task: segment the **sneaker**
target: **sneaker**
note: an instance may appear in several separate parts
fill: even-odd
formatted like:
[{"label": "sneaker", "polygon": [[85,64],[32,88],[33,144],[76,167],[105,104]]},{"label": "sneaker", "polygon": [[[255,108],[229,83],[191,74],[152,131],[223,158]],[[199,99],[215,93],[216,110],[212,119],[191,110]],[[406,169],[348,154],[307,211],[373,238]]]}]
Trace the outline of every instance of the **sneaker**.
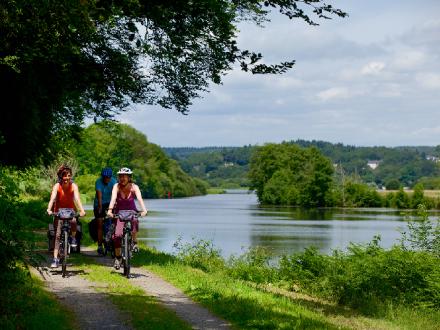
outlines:
[{"label": "sneaker", "polygon": [[114,263],[114,267],[116,270],[120,269],[121,264],[121,260],[119,258],[115,258]]},{"label": "sneaker", "polygon": [[76,238],[72,237],[71,236],[71,240],[70,245],[73,247],[77,247],[77,242]]},{"label": "sneaker", "polygon": [[133,242],[132,245],[132,251],[135,253],[139,252],[139,249],[137,245],[137,242]]},{"label": "sneaker", "polygon": [[103,245],[99,245],[97,251],[98,254],[103,255],[104,254],[104,250],[102,246]]},{"label": "sneaker", "polygon": [[57,268],[59,265],[59,259],[55,258],[54,257],[52,264],[51,263],[51,268]]}]

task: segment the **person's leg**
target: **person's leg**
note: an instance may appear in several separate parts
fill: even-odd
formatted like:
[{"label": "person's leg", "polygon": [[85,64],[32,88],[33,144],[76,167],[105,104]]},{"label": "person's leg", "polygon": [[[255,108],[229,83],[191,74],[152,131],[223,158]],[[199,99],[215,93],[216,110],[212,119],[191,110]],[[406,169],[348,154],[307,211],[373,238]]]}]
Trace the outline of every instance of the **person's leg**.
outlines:
[{"label": "person's leg", "polygon": [[70,222],[71,241],[72,247],[76,247],[77,245],[76,238],[77,226],[77,222],[76,218],[73,218]]},{"label": "person's leg", "polygon": [[134,252],[136,252],[138,251],[137,242],[137,234],[139,230],[139,220],[136,219],[132,221],[132,234],[133,248]]},{"label": "person's leg", "polygon": [[60,240],[61,232],[61,226],[60,222],[58,218],[55,218],[54,220],[55,232],[55,239],[53,257],[53,261],[51,265],[51,267],[57,267],[58,265],[58,256]]},{"label": "person's leg", "polygon": [[97,230],[98,242],[98,246],[102,246],[103,240],[103,223],[104,219],[101,217],[96,219],[97,223]]},{"label": "person's leg", "polygon": [[103,223],[104,219],[102,218],[98,218],[96,219],[97,227],[98,245],[98,246],[97,250],[98,254],[102,255],[104,254],[104,250],[102,245],[103,243]]},{"label": "person's leg", "polygon": [[120,266],[121,252],[121,241],[123,233],[124,222],[123,222],[118,219],[117,219],[116,223],[115,232],[113,238],[115,250],[115,260],[114,267],[118,270]]}]

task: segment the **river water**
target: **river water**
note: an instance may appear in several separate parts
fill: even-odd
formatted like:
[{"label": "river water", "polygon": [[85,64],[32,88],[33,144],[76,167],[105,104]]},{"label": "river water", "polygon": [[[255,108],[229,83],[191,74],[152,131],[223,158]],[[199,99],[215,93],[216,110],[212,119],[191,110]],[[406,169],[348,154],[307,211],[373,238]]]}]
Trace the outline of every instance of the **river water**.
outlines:
[{"label": "river water", "polygon": [[[250,194],[245,191],[229,191],[231,193],[178,199],[144,200],[150,212],[147,217],[141,220],[139,240],[162,251],[171,253],[175,252],[173,245],[180,236],[184,242],[190,242],[194,239],[212,240],[215,247],[220,249],[224,257],[241,254],[249,247],[262,246],[268,248],[277,255],[301,251],[306,247],[314,245],[323,253],[330,253],[334,249],[346,249],[350,242],[367,243],[377,235],[381,236],[381,245],[387,248],[397,243],[401,235],[399,231],[406,229],[405,215],[400,211],[392,209],[337,209],[303,210],[295,208],[277,207],[259,207],[255,193]],[[439,214],[433,214],[433,219],[437,219]]]}]

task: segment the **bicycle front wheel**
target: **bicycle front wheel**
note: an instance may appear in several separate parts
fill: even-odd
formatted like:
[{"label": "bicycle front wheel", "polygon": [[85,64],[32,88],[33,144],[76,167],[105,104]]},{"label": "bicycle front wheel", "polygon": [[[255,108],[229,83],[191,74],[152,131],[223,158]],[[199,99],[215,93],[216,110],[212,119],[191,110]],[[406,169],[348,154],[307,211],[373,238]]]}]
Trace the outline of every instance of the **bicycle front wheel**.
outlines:
[{"label": "bicycle front wheel", "polygon": [[65,277],[67,274],[67,257],[69,250],[68,233],[65,231],[63,231],[63,241],[64,249],[63,253],[64,255],[62,261],[62,277]]},{"label": "bicycle front wheel", "polygon": [[130,275],[130,259],[131,255],[130,246],[130,234],[125,232],[123,241],[124,247],[123,252],[124,250],[124,274],[128,279]]}]

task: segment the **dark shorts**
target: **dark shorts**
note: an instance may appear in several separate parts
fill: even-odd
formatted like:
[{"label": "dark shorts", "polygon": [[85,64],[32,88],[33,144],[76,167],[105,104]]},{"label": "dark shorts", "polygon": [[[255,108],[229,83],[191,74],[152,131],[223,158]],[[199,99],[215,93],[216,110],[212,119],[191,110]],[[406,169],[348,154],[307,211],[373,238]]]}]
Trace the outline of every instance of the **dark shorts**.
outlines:
[{"label": "dark shorts", "polygon": [[98,212],[98,207],[94,208],[94,214],[95,218],[105,218],[106,216],[107,211],[109,206],[109,204],[103,204],[102,209],[102,211],[100,212]]}]

